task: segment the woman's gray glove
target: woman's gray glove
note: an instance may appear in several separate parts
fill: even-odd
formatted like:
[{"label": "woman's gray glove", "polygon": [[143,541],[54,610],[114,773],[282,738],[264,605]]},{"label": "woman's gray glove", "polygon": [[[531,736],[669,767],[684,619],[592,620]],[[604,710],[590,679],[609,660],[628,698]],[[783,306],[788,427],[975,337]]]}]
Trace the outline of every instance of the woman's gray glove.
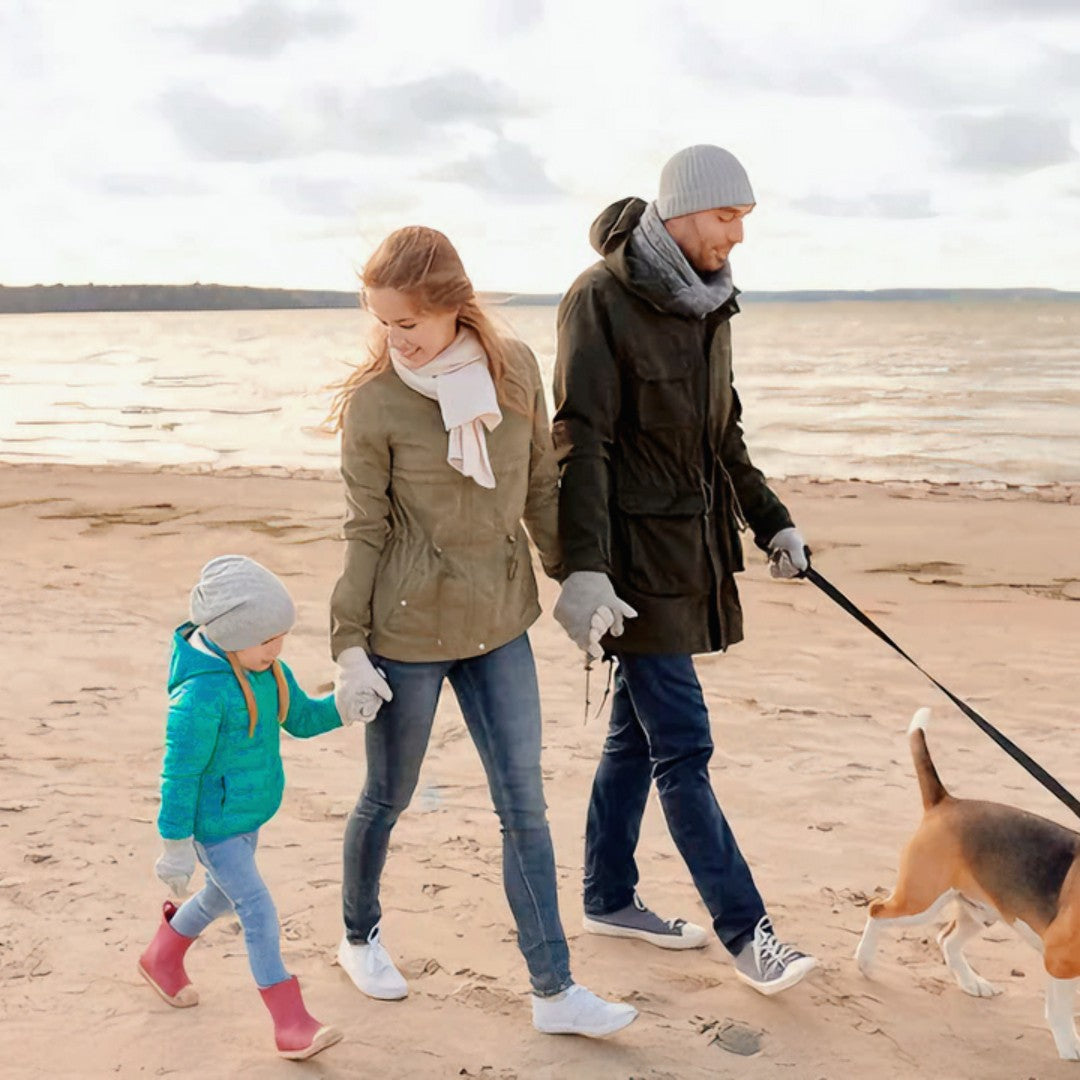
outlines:
[{"label": "woman's gray glove", "polygon": [[189,837],[181,839],[163,839],[164,850],[155,863],[154,867],[157,877],[168,886],[176,897],[186,896],[188,884],[195,870],[196,860],[193,837]]},{"label": "woman's gray glove", "polygon": [[807,556],[805,542],[799,530],[793,527],[788,527],[775,534],[769,543],[770,573],[773,578],[797,578],[809,568]]},{"label": "woman's gray glove", "polygon": [[389,685],[381,672],[375,668],[365,650],[357,645],[342,651],[337,660],[339,671],[335,683],[335,703],[343,724],[347,726],[359,719],[366,723],[373,720],[384,702],[390,701],[393,695]]},{"label": "woman's gray glove", "polygon": [[624,631],[624,619],[636,617],[638,612],[618,597],[606,573],[590,571],[577,571],[570,574],[563,583],[559,598],[554,609],[554,616],[577,646],[593,658],[601,658],[604,652],[599,642],[606,633],[618,638]]}]

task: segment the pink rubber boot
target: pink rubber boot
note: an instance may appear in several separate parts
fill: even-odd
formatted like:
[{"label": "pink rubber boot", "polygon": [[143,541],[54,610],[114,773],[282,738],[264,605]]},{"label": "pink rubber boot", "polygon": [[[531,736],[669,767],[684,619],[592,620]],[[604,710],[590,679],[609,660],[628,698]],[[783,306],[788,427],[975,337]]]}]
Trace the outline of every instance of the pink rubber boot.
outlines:
[{"label": "pink rubber boot", "polygon": [[288,1059],[301,1060],[309,1058],[340,1040],[343,1033],[332,1027],[322,1025],[307,1012],[302,999],[298,981],[294,975],[286,980],[259,991],[274,1023],[276,1044],[280,1055]]},{"label": "pink rubber boot", "polygon": [[198,994],[187,976],[183,963],[184,955],[195,939],[181,935],[171,928],[170,923],[178,908],[172,901],[168,900],[163,903],[163,918],[155,936],[138,961],[138,970],[156,992],[169,1004],[178,1008],[192,1007],[198,1003]]}]

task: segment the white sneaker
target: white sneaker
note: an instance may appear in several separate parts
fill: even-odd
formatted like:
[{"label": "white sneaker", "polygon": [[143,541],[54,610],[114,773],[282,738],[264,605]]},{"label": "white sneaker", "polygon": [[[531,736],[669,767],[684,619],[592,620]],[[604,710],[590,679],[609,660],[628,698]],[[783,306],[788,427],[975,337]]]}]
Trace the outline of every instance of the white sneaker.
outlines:
[{"label": "white sneaker", "polygon": [[638,1015],[636,1008],[628,1004],[606,1001],[579,984],[572,984],[565,991],[550,997],[532,996],[533,1024],[538,1031],[550,1034],[568,1034],[599,1038],[613,1034],[630,1024]]},{"label": "white sneaker", "polygon": [[337,956],[338,963],[358,989],[372,998],[383,1000],[400,1000],[408,995],[408,985],[380,941],[378,924],[370,933],[365,945],[350,944],[346,936],[342,937]]}]

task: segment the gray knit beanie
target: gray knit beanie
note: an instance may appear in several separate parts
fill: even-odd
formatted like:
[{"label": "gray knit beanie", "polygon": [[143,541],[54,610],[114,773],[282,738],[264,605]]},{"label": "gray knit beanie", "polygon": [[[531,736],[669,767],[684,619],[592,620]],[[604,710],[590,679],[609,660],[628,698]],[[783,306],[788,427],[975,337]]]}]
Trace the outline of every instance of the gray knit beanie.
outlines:
[{"label": "gray knit beanie", "polygon": [[716,208],[752,204],[756,201],[746,172],[734,155],[721,147],[705,144],[699,144],[680,150],[666,163],[661,172],[657,205],[657,209],[662,220]]},{"label": "gray knit beanie", "polygon": [[212,560],[203,567],[199,580],[190,594],[190,620],[205,630],[207,637],[222,649],[231,652],[256,646],[291,629],[296,617],[294,604],[284,585],[272,572],[248,557],[237,555],[223,555]]}]

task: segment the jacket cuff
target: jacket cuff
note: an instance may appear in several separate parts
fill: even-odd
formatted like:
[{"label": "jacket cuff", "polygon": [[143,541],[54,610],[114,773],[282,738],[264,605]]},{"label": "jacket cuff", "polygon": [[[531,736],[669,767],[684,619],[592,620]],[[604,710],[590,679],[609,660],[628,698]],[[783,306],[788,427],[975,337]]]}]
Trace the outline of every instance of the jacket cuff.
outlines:
[{"label": "jacket cuff", "polygon": [[331,640],[331,651],[332,659],[336,662],[342,653],[347,649],[353,647],[359,647],[366,653],[371,653],[369,635],[358,632],[336,635]]}]

